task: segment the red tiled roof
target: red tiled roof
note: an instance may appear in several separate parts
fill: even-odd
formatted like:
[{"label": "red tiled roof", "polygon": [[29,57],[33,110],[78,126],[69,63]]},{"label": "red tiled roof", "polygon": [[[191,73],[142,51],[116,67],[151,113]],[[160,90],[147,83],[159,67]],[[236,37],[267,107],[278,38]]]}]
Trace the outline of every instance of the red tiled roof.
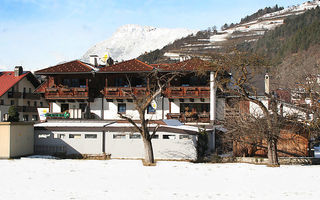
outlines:
[{"label": "red tiled roof", "polygon": [[92,70],[92,68],[78,60],[74,60],[74,61],[67,62],[62,64],[60,64],[50,67],[40,70],[36,71],[35,74],[46,74],[63,73],[74,73],[74,72],[78,73],[87,72],[91,72]]},{"label": "red tiled roof", "polygon": [[8,71],[6,72],[0,72],[0,96],[2,96],[4,94],[17,83],[25,77],[27,77],[25,76],[31,72],[25,72],[21,75],[17,77],[14,76],[14,72],[12,71]]},{"label": "red tiled roof", "polygon": [[170,65],[172,64],[165,63],[161,63],[159,64],[150,64],[152,67],[160,69],[160,68],[164,68],[169,66]]},{"label": "red tiled roof", "polygon": [[130,60],[122,62],[109,66],[104,67],[99,70],[99,72],[114,72],[112,73],[119,72],[135,72],[152,71],[153,69],[153,67],[136,59],[131,59],[133,60]]},{"label": "red tiled roof", "polygon": [[170,64],[160,64],[156,67],[159,69],[163,71],[195,71],[201,67],[210,69],[210,64],[208,61],[204,61],[198,58],[194,58],[181,62]]},{"label": "red tiled roof", "polygon": [[47,81],[43,82],[38,88],[36,88],[34,92],[37,93],[45,93],[45,90],[47,86]]}]

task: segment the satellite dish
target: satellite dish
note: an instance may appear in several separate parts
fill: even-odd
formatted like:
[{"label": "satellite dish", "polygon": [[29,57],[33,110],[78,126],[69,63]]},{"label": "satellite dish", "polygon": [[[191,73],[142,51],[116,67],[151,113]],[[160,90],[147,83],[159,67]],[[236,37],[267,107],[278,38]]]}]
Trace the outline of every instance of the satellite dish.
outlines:
[{"label": "satellite dish", "polygon": [[151,106],[155,111],[157,108],[157,104],[155,100],[152,100],[151,105]]}]

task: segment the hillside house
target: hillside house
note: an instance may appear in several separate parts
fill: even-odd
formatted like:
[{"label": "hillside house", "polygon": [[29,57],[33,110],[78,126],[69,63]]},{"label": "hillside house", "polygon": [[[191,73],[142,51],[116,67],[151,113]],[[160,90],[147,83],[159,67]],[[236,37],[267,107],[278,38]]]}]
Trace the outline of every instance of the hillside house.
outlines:
[{"label": "hillside house", "polygon": [[21,66],[17,66],[14,71],[8,71],[0,72],[0,121],[8,121],[8,111],[11,106],[15,106],[19,113],[20,121],[39,121],[37,107],[48,107],[46,100],[38,94],[34,93],[34,91],[40,84],[38,81],[30,71],[23,71],[23,68]]},{"label": "hillside house", "polygon": [[[175,72],[185,72],[169,83],[164,92],[155,98],[156,108],[149,106],[146,116],[152,123],[150,129],[157,124],[161,125],[155,140],[155,158],[172,159],[195,159],[196,152],[195,143],[199,125],[204,126],[210,133],[210,148],[214,150],[214,128],[211,123],[222,117],[216,109],[224,101],[218,100],[214,87],[213,72],[208,71],[203,77],[199,77],[194,73],[200,65],[208,65],[205,61],[196,58],[174,64],[158,65],[149,65],[138,60],[134,59],[108,66],[97,65],[95,61],[88,63],[78,60],[64,63],[34,72],[38,75],[44,76],[45,80],[37,90],[49,103],[49,112],[47,116],[47,122],[35,125],[35,151],[39,153],[55,153],[62,152],[68,154],[109,154],[113,157],[141,158],[143,150],[142,140],[139,135],[135,132],[130,124],[120,118],[119,113],[131,116],[134,121],[139,119],[132,97],[128,94],[132,93],[138,96],[144,93],[152,80],[148,79],[146,75],[156,70],[161,74]],[[175,121],[175,119],[182,121],[185,125]]]}]

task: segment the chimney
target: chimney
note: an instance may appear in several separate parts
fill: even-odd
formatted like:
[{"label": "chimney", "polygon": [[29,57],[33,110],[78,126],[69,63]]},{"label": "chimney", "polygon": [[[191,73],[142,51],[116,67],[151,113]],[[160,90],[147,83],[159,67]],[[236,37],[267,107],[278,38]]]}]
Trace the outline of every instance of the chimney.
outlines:
[{"label": "chimney", "polygon": [[270,94],[270,79],[269,81],[270,78],[267,72],[265,75],[264,83],[265,81],[265,92],[266,94]]},{"label": "chimney", "polygon": [[95,67],[99,66],[98,65],[98,56],[96,55],[90,55],[90,62],[89,60],[90,64],[91,64]]},{"label": "chimney", "polygon": [[106,66],[110,66],[114,64],[114,60],[110,57],[109,57],[106,62]]},{"label": "chimney", "polygon": [[23,71],[23,70],[22,66],[16,66],[14,70],[14,76],[17,77],[21,75],[22,75]]}]

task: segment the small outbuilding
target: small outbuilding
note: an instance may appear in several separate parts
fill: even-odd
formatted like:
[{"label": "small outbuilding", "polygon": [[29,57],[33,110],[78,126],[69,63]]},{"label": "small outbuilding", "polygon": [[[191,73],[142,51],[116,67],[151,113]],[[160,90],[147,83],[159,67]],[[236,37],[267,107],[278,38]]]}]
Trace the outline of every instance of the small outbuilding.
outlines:
[{"label": "small outbuilding", "polygon": [[30,155],[34,153],[34,130],[33,123],[29,122],[0,122],[0,158],[13,158],[28,155]]}]

